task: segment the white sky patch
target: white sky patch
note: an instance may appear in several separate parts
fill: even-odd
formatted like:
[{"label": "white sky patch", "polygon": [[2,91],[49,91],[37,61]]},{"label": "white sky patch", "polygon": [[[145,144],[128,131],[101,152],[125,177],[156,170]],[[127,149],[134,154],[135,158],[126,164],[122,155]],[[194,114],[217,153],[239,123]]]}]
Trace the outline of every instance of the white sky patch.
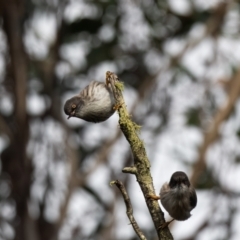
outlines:
[{"label": "white sky patch", "polygon": [[[48,221],[53,222],[57,220],[59,216],[59,209],[65,197],[67,187],[66,182],[69,174],[69,170],[68,165],[66,161],[67,157],[64,147],[65,133],[60,124],[50,119],[43,122],[37,121],[39,120],[32,121],[31,128],[31,139],[28,145],[28,154],[32,155],[34,168],[34,179],[33,183],[31,187],[31,193],[32,201],[29,208],[33,217],[37,217],[39,213],[38,207],[38,203],[46,200],[46,209],[44,214]],[[47,177],[49,177],[51,184],[50,188],[46,188],[47,181]],[[46,199],[43,198],[47,192]]]},{"label": "white sky patch", "polygon": [[[152,114],[148,116],[148,119],[147,117],[144,123],[144,126],[148,131],[152,129],[156,129],[161,123],[161,117],[157,114]],[[144,129],[140,129],[143,131],[144,131]]]},{"label": "white sky patch", "polygon": [[6,64],[2,55],[0,55],[0,81],[1,83],[4,78],[5,74],[4,75],[5,71]]},{"label": "white sky patch", "polygon": [[1,112],[5,115],[10,115],[12,113],[13,109],[13,100],[10,94],[4,93],[3,92],[1,97],[0,95],[0,108]]},{"label": "white sky patch", "polygon": [[199,11],[211,9],[217,6],[222,3],[228,1],[226,0],[207,0],[209,1],[203,0],[196,0],[192,1],[196,7],[198,10],[199,8]]},{"label": "white sky patch", "polygon": [[[162,144],[157,145],[158,152],[156,152],[154,156],[151,160],[151,166],[152,166],[151,170],[153,177],[155,186],[158,192],[163,183],[169,181],[172,174],[176,171],[182,171],[186,172],[186,166],[181,160],[180,162],[178,158],[171,156],[170,150],[173,149],[173,144],[171,139],[166,139],[166,137],[162,139],[157,140]],[[161,169],[165,169],[162,172]],[[161,174],[161,177],[159,177],[159,174]]]},{"label": "white sky patch", "polygon": [[6,36],[4,31],[0,28],[0,53],[5,53],[7,49],[7,41]]},{"label": "white sky patch", "polygon": [[232,192],[236,193],[240,191],[240,182],[238,181],[240,174],[240,164],[235,162],[236,158],[240,158],[240,149],[239,147],[240,143],[240,139],[236,134],[236,129],[239,129],[239,120],[235,119],[235,123],[230,119],[226,122],[222,124],[220,131],[221,135],[221,139],[220,139],[215,143],[212,146],[208,151],[207,156],[207,165],[213,170],[214,176],[221,183],[222,187],[227,189]]},{"label": "white sky patch", "polygon": [[152,222],[151,217],[149,213],[148,209],[146,205],[145,199],[138,183],[135,179],[135,176],[132,176],[131,179],[132,180],[129,184],[128,192],[132,203],[134,212],[134,216],[137,222],[142,230],[151,228],[152,226]]},{"label": "white sky patch", "polygon": [[48,52],[48,45],[43,41],[39,39],[35,36],[34,32],[30,31],[26,33],[24,40],[26,51],[31,55],[38,59],[43,59],[47,56]]},{"label": "white sky patch", "polygon": [[65,9],[64,16],[67,21],[72,22],[78,19],[82,18],[86,18],[93,19],[99,16],[100,16],[101,12],[99,8],[97,8],[97,6],[88,2],[89,1],[81,0],[71,0]]},{"label": "white sky patch", "polygon": [[55,71],[58,78],[59,79],[63,79],[69,76],[71,72],[72,74],[73,70],[70,64],[66,61],[59,61],[57,65]]},{"label": "white sky patch", "polygon": [[213,49],[215,45],[214,41],[206,38],[200,43],[192,49],[187,51],[185,55],[183,56],[182,61],[183,65],[188,69],[196,76],[199,78],[203,77],[206,71],[206,62],[211,60],[213,56]]},{"label": "white sky patch", "polygon": [[104,42],[110,42],[115,36],[115,30],[111,25],[107,24],[106,24],[104,25],[103,25],[100,29],[98,33],[99,39]]},{"label": "white sky patch", "polygon": [[240,227],[239,229],[240,221],[240,211],[239,209],[236,213],[236,214],[233,219],[233,227],[232,231],[233,235],[231,240],[238,240],[240,235]]},{"label": "white sky patch", "polygon": [[84,130],[83,137],[85,143],[88,148],[94,147],[95,146],[102,142],[103,140],[108,138],[113,135],[113,132],[108,131],[110,130],[104,131],[103,132],[103,128],[100,122],[95,124],[93,123],[89,123]]},{"label": "white sky patch", "polygon": [[225,226],[226,225],[220,225],[216,226],[211,226],[211,228],[206,228],[199,233],[197,237],[197,240],[215,239],[224,239],[224,237],[227,237],[227,230]]},{"label": "white sky patch", "polygon": [[[213,93],[216,89],[219,94],[221,92],[220,88],[221,88],[223,92],[224,90],[221,85],[218,81],[224,79],[228,80],[232,74],[233,69],[232,69],[230,65],[226,64],[226,59],[223,57],[219,56],[216,58],[218,58],[212,66],[207,69],[206,73],[205,78],[211,80],[211,81],[217,83],[212,87],[212,91]],[[216,101],[218,101],[217,99]]]},{"label": "white sky patch", "polygon": [[[124,85],[124,89],[123,94],[126,105],[129,112],[135,109],[132,109],[134,105],[135,102],[137,101],[138,97],[137,93],[135,89],[129,86]],[[120,79],[120,81],[124,81],[124,79]]]},{"label": "white sky patch", "polygon": [[231,10],[229,10],[226,14],[224,23],[223,28],[223,32],[228,35],[237,35],[239,34],[240,22],[240,17],[239,13],[238,8],[239,7],[237,2],[232,2],[231,5]]},{"label": "white sky patch", "polygon": [[43,113],[46,109],[46,105],[45,102],[44,97],[34,93],[33,94],[29,94],[27,98],[27,110],[29,114],[34,115],[39,115]]},{"label": "white sky patch", "polygon": [[46,208],[44,214],[44,216],[47,220],[48,221],[52,223],[56,222],[59,218],[61,202],[58,193],[54,193],[53,191],[49,192],[46,198],[46,203],[47,201]]},{"label": "white sky patch", "polygon": [[171,130],[171,127],[169,127],[168,132],[169,138],[171,138],[174,142],[172,146],[169,150],[169,158],[174,158],[180,160],[178,161],[182,161],[193,164],[195,161],[198,155],[198,147],[202,141],[202,134],[201,130],[195,127],[188,127],[177,129],[179,130],[175,129]]},{"label": "white sky patch", "polygon": [[12,201],[6,202],[8,201],[2,201],[2,203],[0,205],[1,209],[0,211],[1,217],[8,221],[12,221],[16,215],[16,211],[14,202]]},{"label": "white sky patch", "polygon": [[31,21],[27,24],[26,23],[25,30],[26,32],[24,38],[25,47],[28,53],[38,59],[44,59],[48,53],[49,47],[51,44],[55,39],[56,32],[57,28],[57,24],[55,16],[52,14],[39,12],[35,12],[35,13]]},{"label": "white sky patch", "polygon": [[126,212],[126,207],[124,203],[123,199],[119,198],[115,201],[117,202],[115,206],[114,213],[116,221],[116,239],[131,239],[131,237],[135,236],[135,234],[131,224],[127,224],[130,222],[126,214],[121,214]]},{"label": "white sky patch", "polygon": [[[115,62],[116,62],[117,68],[119,71],[120,72],[124,70],[125,69],[131,69],[136,64],[135,59],[129,56],[125,55],[126,56],[122,56],[119,58],[117,58]],[[123,79],[122,80],[123,82]]]},{"label": "white sky patch", "polygon": [[1,224],[1,236],[5,237],[2,239],[13,239],[15,237],[15,233],[13,228],[9,223],[2,221]]},{"label": "white sky patch", "polygon": [[3,30],[0,27],[0,83],[4,80],[5,76],[6,64],[5,59],[5,55],[8,48],[7,47],[7,41],[6,36]]},{"label": "white sky patch", "polygon": [[[38,182],[34,182],[31,187],[30,192],[31,198],[37,201],[38,202],[39,202],[43,201],[43,197],[45,192],[46,185],[45,187],[45,182],[40,183]],[[40,214],[38,212],[38,210],[36,214]]]},{"label": "white sky patch", "polygon": [[104,165],[101,165],[101,166],[97,168],[97,170],[92,173],[92,174],[88,176],[87,181],[89,186],[97,192],[100,193],[105,193],[98,196],[106,203],[110,203],[113,201],[114,197],[114,192],[111,186],[110,185],[110,181],[113,179],[110,179],[110,173],[108,167]]},{"label": "white sky patch", "polygon": [[162,68],[166,65],[166,60],[162,55],[157,49],[150,49],[146,54],[144,58],[144,62],[147,67],[149,72],[151,75],[155,74]]},{"label": "white sky patch", "polygon": [[77,41],[79,42],[68,44],[66,44],[62,46],[60,51],[61,57],[69,62],[72,66],[74,68],[79,70],[84,68],[85,67],[87,63],[86,60],[86,56],[90,49],[89,43],[85,41]]},{"label": "white sky patch", "polygon": [[168,89],[170,94],[172,97],[172,101],[170,110],[170,114],[171,118],[170,117],[169,125],[176,125],[178,124],[185,125],[185,122],[180,122],[186,120],[182,118],[184,117],[185,119],[185,112],[191,108],[195,108],[200,105],[202,104],[202,100],[205,96],[205,87],[201,84],[193,82],[188,78],[183,76],[178,78],[179,79],[177,83],[175,85]]},{"label": "white sky patch", "polygon": [[59,123],[54,121],[51,119],[50,119],[46,121],[45,130],[46,135],[49,139],[50,142],[55,143],[61,144],[64,140],[66,135],[63,129]]},{"label": "white sky patch", "polygon": [[[164,182],[169,181],[172,174],[176,171],[183,171],[188,173],[190,169],[186,164],[187,163],[191,164],[195,161],[198,154],[198,146],[202,139],[200,131],[196,129],[192,128],[192,130],[185,128],[185,131],[179,129],[179,131],[174,130],[170,131],[166,131],[157,138],[155,140],[156,144],[154,148],[159,150],[152,154],[151,161],[152,168],[151,171],[153,175],[153,179],[155,179],[155,183],[160,187]],[[161,178],[159,178],[159,173],[161,172]],[[161,169],[165,169],[162,172]]]},{"label": "white sky patch", "polygon": [[45,13],[41,12],[36,12],[31,22],[31,27],[34,29],[32,29],[37,37],[43,40],[48,43],[50,43],[54,41],[56,33],[57,27],[57,23],[56,18],[54,14]]},{"label": "white sky patch", "polygon": [[177,0],[179,1],[172,0],[168,0],[168,3],[171,9],[176,13],[182,15],[188,15],[192,10],[191,5],[191,1],[187,0]]},{"label": "white sky patch", "polygon": [[[71,236],[71,232],[67,232],[72,229],[70,228],[69,230],[69,225],[72,226],[76,226],[80,225],[81,231],[85,234],[87,235],[91,233],[96,226],[96,225],[102,217],[102,212],[100,208],[98,206],[93,198],[88,195],[85,191],[81,190],[76,190],[71,199],[69,204],[68,211],[68,216],[72,216],[66,219],[66,220],[68,224],[65,229],[65,234],[69,234],[69,238]],[[89,206],[91,206],[91,209],[89,209]]]},{"label": "white sky patch", "polygon": [[172,56],[176,56],[180,54],[186,45],[186,39],[176,38],[178,39],[174,38],[169,40],[164,44],[164,49],[166,52],[168,54]]},{"label": "white sky patch", "polygon": [[192,40],[196,40],[201,39],[204,35],[206,31],[206,25],[199,23],[195,23],[192,28],[189,32],[188,35],[191,41]]},{"label": "white sky patch", "polygon": [[[128,143],[127,143],[125,138],[122,136],[112,148],[108,157],[108,163],[112,170],[117,175],[119,174],[119,170],[120,170],[124,167],[124,163],[123,161],[124,157],[126,157],[129,152],[129,147]],[[116,153],[117,151],[117,155]]]},{"label": "white sky patch", "polygon": [[64,121],[69,125],[69,126],[73,128],[78,127],[79,127],[89,124],[83,120],[82,120],[78,118],[72,117],[69,119],[68,120],[68,116],[63,113],[64,118],[63,116]]},{"label": "white sky patch", "polygon": [[143,14],[141,9],[133,2],[132,1],[127,4],[126,5],[124,1],[121,1],[119,7],[118,11],[124,14],[120,20],[120,27],[123,34],[119,37],[120,41],[120,46],[124,49],[128,50],[134,48],[132,49],[137,49],[142,50],[147,49],[149,45],[150,28],[148,25],[143,19]]},{"label": "white sky patch", "polygon": [[88,75],[88,79],[99,81],[105,81],[106,77],[106,72],[109,71],[113,72],[117,74],[117,67],[115,63],[111,61],[104,61],[93,67],[91,67],[91,68]]},{"label": "white sky patch", "polygon": [[240,63],[240,53],[239,55],[240,49],[240,39],[239,37],[231,38],[223,37],[219,37],[218,43],[219,45],[219,50],[225,57],[225,62],[227,61],[229,66],[230,63],[234,65]]}]

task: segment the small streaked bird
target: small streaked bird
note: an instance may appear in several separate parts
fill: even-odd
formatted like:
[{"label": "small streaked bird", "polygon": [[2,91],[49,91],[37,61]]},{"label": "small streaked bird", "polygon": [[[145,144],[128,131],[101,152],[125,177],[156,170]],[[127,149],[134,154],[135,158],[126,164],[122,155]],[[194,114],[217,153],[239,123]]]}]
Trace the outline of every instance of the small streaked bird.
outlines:
[{"label": "small streaked bird", "polygon": [[171,177],[170,182],[168,183],[163,184],[163,185],[160,191],[160,197],[158,196],[153,195],[149,195],[149,198],[156,200],[160,199],[163,206],[168,212],[171,217],[174,217],[171,221],[166,223],[162,226],[159,227],[166,227],[166,226],[175,219],[176,220],[183,221],[188,219],[191,215],[190,213],[192,209],[196,207],[197,203],[197,196],[195,190],[191,185],[187,176],[184,172],[178,171],[174,173],[173,173]]},{"label": "small streaked bird", "polygon": [[110,84],[105,84],[104,82],[92,81],[89,85],[84,88],[79,94],[71,98],[65,102],[64,109],[65,114],[68,115],[68,119],[71,117],[76,117],[82,119],[86,121],[95,123],[104,121],[111,117],[115,111],[116,101]]}]

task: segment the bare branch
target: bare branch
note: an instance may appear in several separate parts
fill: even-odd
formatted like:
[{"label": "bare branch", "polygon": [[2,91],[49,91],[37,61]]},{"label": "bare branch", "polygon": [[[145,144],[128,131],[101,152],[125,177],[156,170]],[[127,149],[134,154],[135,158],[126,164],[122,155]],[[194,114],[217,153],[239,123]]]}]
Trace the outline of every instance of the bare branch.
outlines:
[{"label": "bare branch", "polygon": [[127,192],[122,182],[117,180],[110,182],[111,185],[115,184],[119,189],[122,195],[125,202],[126,208],[126,213],[136,233],[141,240],[146,240],[146,238],[140,229],[133,215],[133,210],[131,202]]},{"label": "bare branch", "polygon": [[129,143],[133,154],[134,160],[134,166],[136,170],[128,172],[129,168],[124,168],[123,172],[127,172],[134,173],[140,186],[142,191],[148,208],[155,226],[155,228],[158,234],[158,238],[164,240],[169,240],[173,239],[172,235],[167,227],[163,229],[159,228],[161,224],[165,223],[164,215],[157,201],[151,200],[147,196],[155,194],[152,178],[150,171],[150,165],[143,142],[139,137],[138,134],[140,127],[131,120],[126,107],[122,92],[123,87],[122,83],[118,81],[118,78],[115,74],[108,71],[106,74],[106,82],[110,83],[115,94],[117,102],[119,117],[119,124],[122,131]]}]

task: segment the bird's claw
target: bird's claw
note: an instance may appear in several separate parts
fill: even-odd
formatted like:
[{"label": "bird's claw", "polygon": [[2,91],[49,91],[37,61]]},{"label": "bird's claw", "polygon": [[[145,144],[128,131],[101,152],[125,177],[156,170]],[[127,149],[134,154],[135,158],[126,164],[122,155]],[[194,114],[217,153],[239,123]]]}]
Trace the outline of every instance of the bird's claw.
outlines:
[{"label": "bird's claw", "polygon": [[148,194],[146,197],[149,199],[155,200],[159,200],[160,198],[161,197],[153,194]]},{"label": "bird's claw", "polygon": [[115,110],[119,110],[119,108],[121,108],[123,104],[124,103],[118,103],[114,105],[113,109]]},{"label": "bird's claw", "polygon": [[158,229],[163,229],[167,227],[168,227],[169,224],[175,220],[176,219],[172,219],[172,220],[164,223],[159,226]]},{"label": "bird's claw", "polygon": [[107,85],[112,83],[111,82],[110,78],[112,74],[110,71],[107,71],[106,74],[106,85],[109,86]]}]

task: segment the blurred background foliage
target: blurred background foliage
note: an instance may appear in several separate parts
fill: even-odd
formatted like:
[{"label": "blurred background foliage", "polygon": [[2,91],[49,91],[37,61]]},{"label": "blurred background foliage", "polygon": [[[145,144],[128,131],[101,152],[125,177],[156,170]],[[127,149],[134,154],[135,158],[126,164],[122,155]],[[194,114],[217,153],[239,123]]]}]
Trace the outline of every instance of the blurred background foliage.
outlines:
[{"label": "blurred background foliage", "polygon": [[240,160],[240,100],[240,3],[236,0],[165,0],[157,1],[125,0],[119,1],[95,0],[0,0],[0,154],[1,164],[0,187],[0,239],[33,240],[79,239],[110,240],[136,239],[125,213],[123,200],[117,190],[109,187],[109,182],[115,178],[123,181],[132,199],[135,217],[148,239],[156,239],[156,234],[139,187],[134,178],[121,172],[122,167],[131,165],[132,159],[128,144],[119,130],[117,113],[105,123],[93,124],[77,119],[66,120],[63,110],[64,101],[78,92],[92,80],[104,81],[106,70],[114,71],[125,84],[125,97],[133,119],[142,126],[141,136],[145,143],[152,167],[153,179],[157,193],[162,184],[169,179],[174,170],[186,171],[198,192],[198,205],[189,221],[173,223],[171,230],[175,239],[231,240],[240,238],[240,198]]}]

